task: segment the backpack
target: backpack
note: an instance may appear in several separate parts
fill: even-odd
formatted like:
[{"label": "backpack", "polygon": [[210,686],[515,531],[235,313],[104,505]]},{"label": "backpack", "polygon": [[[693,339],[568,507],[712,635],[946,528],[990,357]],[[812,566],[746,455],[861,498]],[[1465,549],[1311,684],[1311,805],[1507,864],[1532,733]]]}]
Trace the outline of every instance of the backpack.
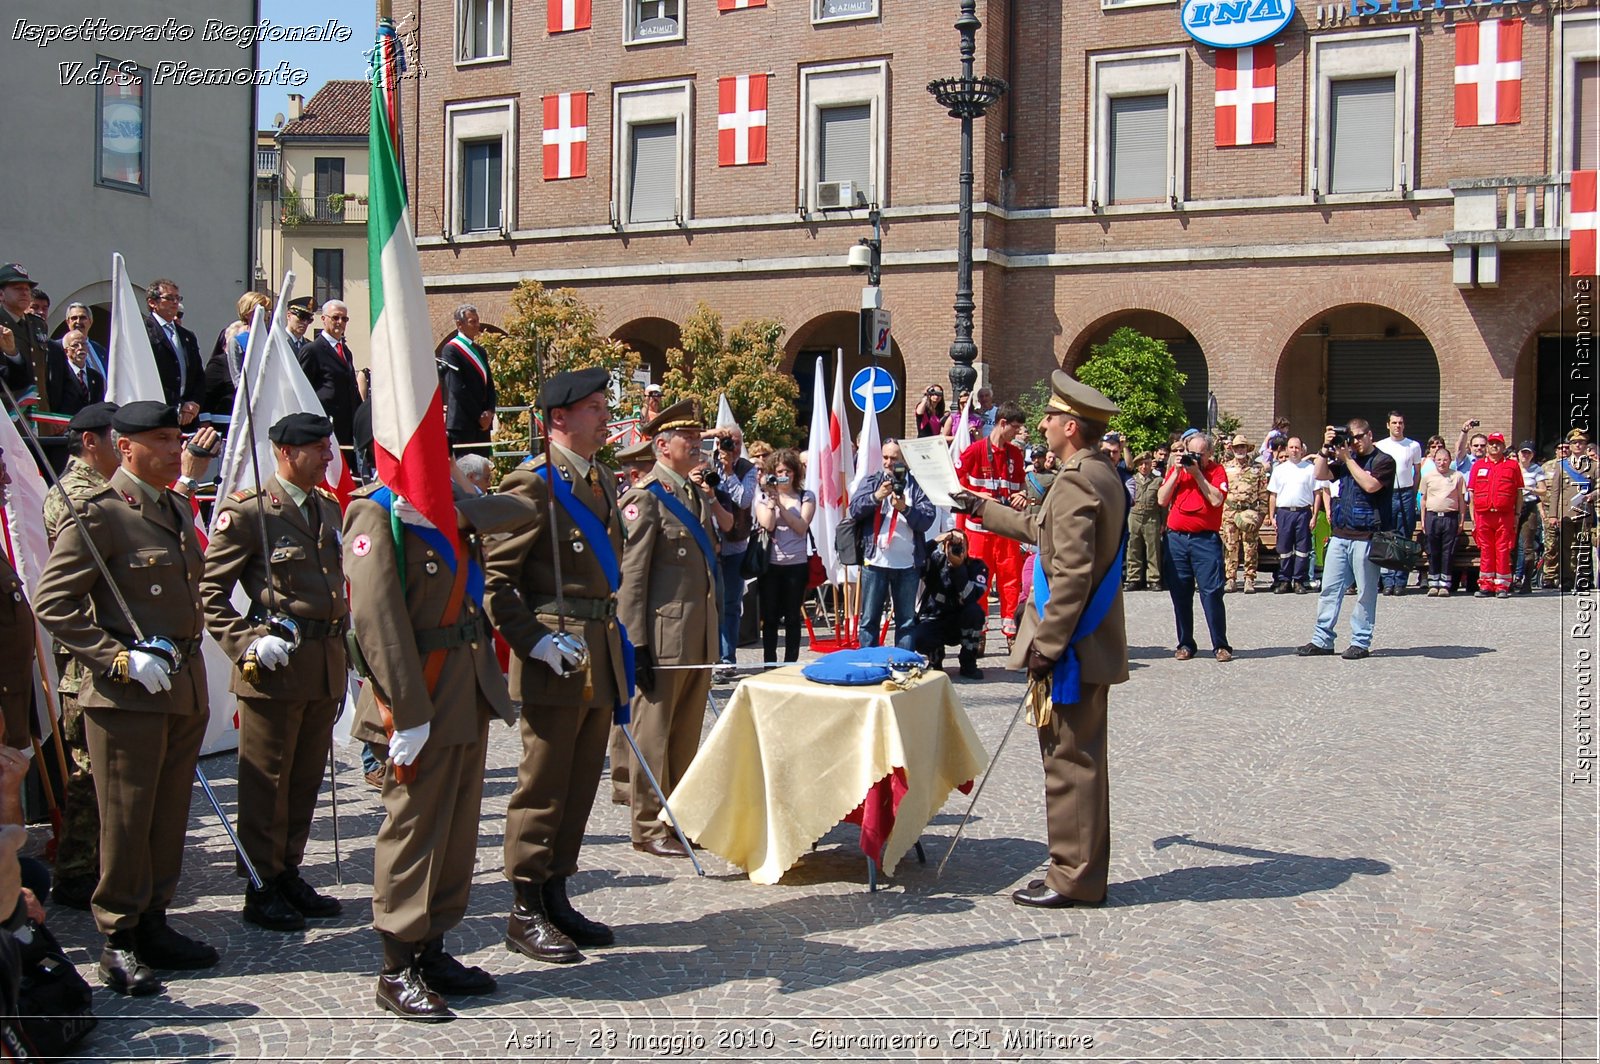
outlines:
[{"label": "backpack", "polygon": [[51,1060],[74,1056],[73,1050],[98,1024],[92,1008],[92,991],[48,929],[30,920],[10,935],[19,952],[20,974],[15,1015],[0,1022],[0,1059]]}]

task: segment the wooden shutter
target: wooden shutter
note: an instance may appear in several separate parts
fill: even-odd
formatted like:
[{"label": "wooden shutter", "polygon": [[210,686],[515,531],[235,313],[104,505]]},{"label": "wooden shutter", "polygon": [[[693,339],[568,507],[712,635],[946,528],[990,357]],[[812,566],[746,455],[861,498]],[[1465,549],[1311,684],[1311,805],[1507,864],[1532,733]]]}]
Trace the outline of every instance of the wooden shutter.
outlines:
[{"label": "wooden shutter", "polygon": [[1394,190],[1395,186],[1395,77],[1382,77],[1334,81],[1330,83],[1330,180],[1328,191],[1332,193],[1353,193]]},{"label": "wooden shutter", "polygon": [[850,181],[854,183],[856,192],[869,203],[875,198],[871,182],[872,117],[870,104],[847,105],[819,110],[818,161],[819,180],[827,182]]},{"label": "wooden shutter", "polygon": [[630,126],[632,158],[628,220],[632,222],[671,221],[677,214],[677,123],[671,121]]},{"label": "wooden shutter", "polygon": [[1586,60],[1576,63],[1576,82],[1574,96],[1574,149],[1572,170],[1600,170],[1600,60]]},{"label": "wooden shutter", "polygon": [[1119,203],[1159,201],[1166,198],[1168,189],[1168,99],[1166,94],[1145,96],[1115,97],[1109,101],[1109,203]]}]

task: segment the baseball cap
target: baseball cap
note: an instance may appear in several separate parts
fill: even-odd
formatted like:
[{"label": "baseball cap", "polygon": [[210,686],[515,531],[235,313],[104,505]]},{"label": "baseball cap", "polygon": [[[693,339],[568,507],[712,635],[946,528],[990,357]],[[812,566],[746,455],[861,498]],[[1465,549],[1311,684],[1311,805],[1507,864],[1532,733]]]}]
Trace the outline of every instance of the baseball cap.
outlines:
[{"label": "baseball cap", "polygon": [[1534,440],[1523,440],[1519,446],[1519,452],[1523,452],[1536,453],[1536,446]]},{"label": "baseball cap", "polygon": [[658,384],[653,383],[646,386],[645,390],[646,394],[661,394],[663,388]]},{"label": "baseball cap", "polygon": [[1488,433],[1486,438],[1487,442],[1493,442],[1505,445],[1506,441],[1504,434],[1499,432]]}]

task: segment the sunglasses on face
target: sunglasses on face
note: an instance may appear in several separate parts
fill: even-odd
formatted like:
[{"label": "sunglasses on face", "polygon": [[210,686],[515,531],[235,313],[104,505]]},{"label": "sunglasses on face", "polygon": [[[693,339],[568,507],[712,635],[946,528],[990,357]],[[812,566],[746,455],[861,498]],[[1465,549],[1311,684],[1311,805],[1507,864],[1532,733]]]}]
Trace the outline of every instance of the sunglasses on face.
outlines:
[{"label": "sunglasses on face", "polygon": [[349,317],[346,315],[330,315],[327,320],[334,321],[348,321]]}]

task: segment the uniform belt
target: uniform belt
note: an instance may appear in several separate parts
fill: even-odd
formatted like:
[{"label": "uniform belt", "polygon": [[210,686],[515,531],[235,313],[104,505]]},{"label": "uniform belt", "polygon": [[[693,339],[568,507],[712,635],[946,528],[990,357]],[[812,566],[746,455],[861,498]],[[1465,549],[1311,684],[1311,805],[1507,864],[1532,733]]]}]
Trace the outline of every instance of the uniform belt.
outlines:
[{"label": "uniform belt", "polygon": [[1310,511],[1312,507],[1308,505],[1304,506],[1279,506],[1275,509],[1279,511],[1296,512]]},{"label": "uniform belt", "polygon": [[[348,626],[347,619],[343,618],[331,621],[307,619],[282,611],[279,615],[287,617],[294,621],[303,639],[321,639],[342,637]],[[253,610],[249,616],[250,622],[257,625],[266,624],[270,615],[259,610]]]},{"label": "uniform belt", "polygon": [[607,621],[617,616],[617,605],[614,597],[600,598],[590,598],[563,596],[559,610],[557,600],[553,598],[536,600],[531,603],[531,609],[535,614],[593,621]]},{"label": "uniform belt", "polygon": [[457,625],[440,628],[417,630],[414,634],[419,653],[426,654],[438,650],[450,650],[476,642],[483,638],[484,632],[481,616],[474,614],[464,619]]},{"label": "uniform belt", "polygon": [[[188,639],[182,639],[171,637],[158,637],[164,638],[176,648],[182,656],[182,660],[186,663],[202,652],[202,639],[198,638]],[[131,635],[120,635],[111,633],[121,642],[131,649],[137,646],[137,639]]]}]

